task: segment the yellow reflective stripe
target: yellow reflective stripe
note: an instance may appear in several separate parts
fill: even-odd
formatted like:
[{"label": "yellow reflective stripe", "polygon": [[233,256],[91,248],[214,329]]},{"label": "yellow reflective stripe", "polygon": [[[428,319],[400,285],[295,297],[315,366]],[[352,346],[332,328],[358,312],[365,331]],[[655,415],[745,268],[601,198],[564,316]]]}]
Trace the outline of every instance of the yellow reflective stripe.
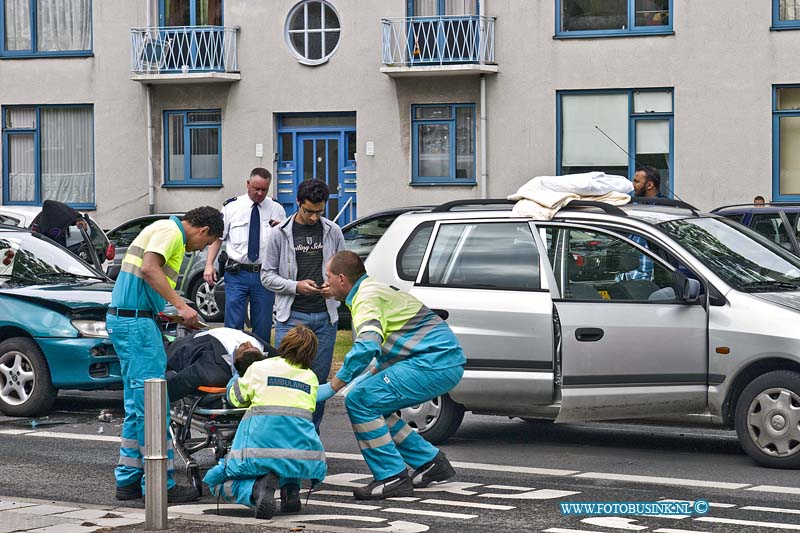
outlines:
[{"label": "yellow reflective stripe", "polygon": [[354,432],[360,433],[377,430],[386,425],[386,420],[382,417],[365,423],[357,423],[352,425]]},{"label": "yellow reflective stripe", "polygon": [[392,439],[388,432],[383,435],[372,439],[366,440],[358,440],[358,442],[360,449],[369,449],[378,448],[386,445],[391,443]]}]

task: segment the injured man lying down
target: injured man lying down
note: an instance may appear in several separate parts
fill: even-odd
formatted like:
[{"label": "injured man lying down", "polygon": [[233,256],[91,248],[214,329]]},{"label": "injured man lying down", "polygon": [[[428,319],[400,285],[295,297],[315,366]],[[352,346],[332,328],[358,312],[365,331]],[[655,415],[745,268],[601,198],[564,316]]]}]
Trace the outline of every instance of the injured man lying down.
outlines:
[{"label": "injured man lying down", "polygon": [[275,348],[252,334],[232,328],[221,327],[195,333],[178,339],[166,347],[167,357],[167,390],[170,401],[174,401],[197,391],[199,386],[225,387],[233,375],[243,375],[249,365],[256,361],[278,355]]}]

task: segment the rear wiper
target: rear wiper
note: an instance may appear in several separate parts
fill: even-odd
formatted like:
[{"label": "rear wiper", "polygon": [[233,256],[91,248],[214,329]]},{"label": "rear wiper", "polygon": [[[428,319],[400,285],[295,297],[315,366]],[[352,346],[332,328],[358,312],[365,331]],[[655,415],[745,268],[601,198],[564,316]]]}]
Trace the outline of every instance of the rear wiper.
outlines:
[{"label": "rear wiper", "polygon": [[800,288],[799,284],[783,281],[771,280],[773,281],[759,281],[746,283],[742,285],[742,289],[749,291],[767,290],[772,289],[792,290],[796,290]]},{"label": "rear wiper", "polygon": [[11,275],[7,274],[0,274],[0,277],[8,279],[12,281],[22,281],[35,284],[40,284],[41,280],[15,274]]}]

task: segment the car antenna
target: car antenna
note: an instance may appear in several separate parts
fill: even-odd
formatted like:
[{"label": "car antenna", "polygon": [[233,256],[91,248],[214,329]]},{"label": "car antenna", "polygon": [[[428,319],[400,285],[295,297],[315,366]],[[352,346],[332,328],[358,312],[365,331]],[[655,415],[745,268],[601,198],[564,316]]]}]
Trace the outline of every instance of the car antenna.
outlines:
[{"label": "car antenna", "polygon": [[[621,146],[601,128],[595,123],[594,127],[629,157],[629,159],[633,160],[637,166],[642,166],[637,159],[633,156]],[[665,188],[667,193],[670,193],[676,198],[680,201],[686,203],[681,197],[679,197],[675,191],[670,189],[667,185],[662,182],[661,186]]]}]

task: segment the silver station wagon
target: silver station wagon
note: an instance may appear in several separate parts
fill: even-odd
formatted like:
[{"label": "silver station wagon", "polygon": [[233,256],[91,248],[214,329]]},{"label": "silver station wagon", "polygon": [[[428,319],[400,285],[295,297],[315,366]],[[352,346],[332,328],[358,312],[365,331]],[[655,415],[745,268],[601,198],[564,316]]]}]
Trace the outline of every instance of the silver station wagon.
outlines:
[{"label": "silver station wagon", "polygon": [[800,327],[800,259],[747,227],[674,200],[655,200],[618,207],[593,202],[574,202],[548,221],[513,216],[510,201],[464,200],[398,216],[365,262],[369,275],[410,292],[445,318],[457,335],[468,358],[463,380],[450,394],[403,412],[404,418],[430,440],[439,443],[457,431],[466,409],[478,413],[572,422],[708,413],[715,423],[736,430],[743,449],[757,462],[768,467],[795,468],[800,467]]}]

